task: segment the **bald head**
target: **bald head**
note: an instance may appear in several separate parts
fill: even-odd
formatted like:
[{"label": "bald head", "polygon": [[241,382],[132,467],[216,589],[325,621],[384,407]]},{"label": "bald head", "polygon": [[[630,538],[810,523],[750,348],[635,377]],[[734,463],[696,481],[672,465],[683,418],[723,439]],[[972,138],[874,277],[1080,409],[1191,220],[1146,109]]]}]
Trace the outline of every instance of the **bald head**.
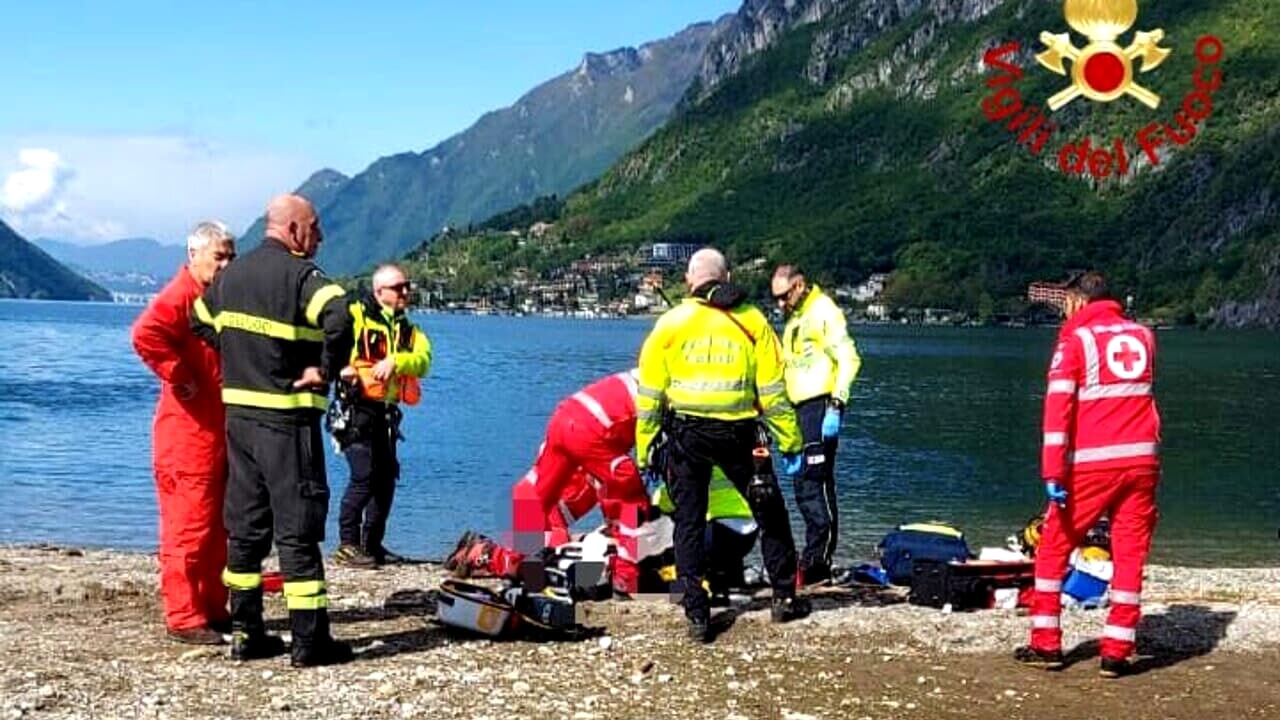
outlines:
[{"label": "bald head", "polygon": [[309,258],[314,256],[322,237],[318,216],[311,202],[298,194],[283,194],[275,197],[269,202],[266,212],[266,235],[279,241],[292,252]]},{"label": "bald head", "polygon": [[718,281],[725,282],[728,278],[728,270],[727,261],[723,254],[713,248],[703,248],[694,253],[689,262],[685,278],[690,289],[697,288],[710,281]]}]

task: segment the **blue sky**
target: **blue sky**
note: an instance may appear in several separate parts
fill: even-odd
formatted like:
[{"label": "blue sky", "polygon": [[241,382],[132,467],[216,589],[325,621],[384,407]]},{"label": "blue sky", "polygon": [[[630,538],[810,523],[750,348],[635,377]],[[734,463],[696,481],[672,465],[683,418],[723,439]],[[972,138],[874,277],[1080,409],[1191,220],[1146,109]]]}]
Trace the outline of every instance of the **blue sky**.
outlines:
[{"label": "blue sky", "polygon": [[159,2],[44,2],[5,2],[0,30],[0,67],[7,67],[0,105],[0,215],[27,236],[52,235],[90,241],[140,234],[175,242],[197,214],[223,217],[239,228],[251,221],[270,193],[296,186],[310,171],[328,166],[352,175],[380,156],[408,150],[420,151],[467,127],[484,112],[508,105],[539,83],[573,67],[585,51],[603,51],[666,37],[689,24],[737,10],[738,0],[673,0],[618,2],[580,0],[445,2]]}]

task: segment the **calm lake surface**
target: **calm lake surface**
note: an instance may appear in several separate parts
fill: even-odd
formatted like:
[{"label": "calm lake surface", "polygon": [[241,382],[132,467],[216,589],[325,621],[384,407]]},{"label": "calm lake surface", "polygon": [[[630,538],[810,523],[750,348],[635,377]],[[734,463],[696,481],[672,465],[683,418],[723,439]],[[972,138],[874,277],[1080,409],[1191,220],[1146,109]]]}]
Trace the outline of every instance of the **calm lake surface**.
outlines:
[{"label": "calm lake surface", "polygon": [[[945,519],[967,531],[971,546],[1000,545],[1043,505],[1038,469],[1040,403],[1054,330],[853,327],[864,363],[844,425],[838,463],[842,562],[872,559],[874,543],[898,522]],[[140,306],[0,301],[0,543],[40,542],[149,550],[156,545],[157,519],[150,463],[150,425],[159,383],[132,353],[128,332]],[[439,558],[466,527],[497,534],[508,524],[509,487],[533,461],[548,415],[559,400],[596,377],[631,366],[652,322],[417,315],[434,343],[435,359],[421,405],[407,410],[401,452],[403,471],[388,534],[387,546],[406,554]],[[1280,334],[1179,331],[1161,332],[1156,392],[1164,421],[1164,475],[1154,556],[1165,563],[1246,565],[1273,564],[1280,558]],[[330,449],[329,477],[333,495],[326,551],[335,544],[337,504],[346,483],[346,463]],[[795,516],[792,530],[802,536],[802,524]]]}]

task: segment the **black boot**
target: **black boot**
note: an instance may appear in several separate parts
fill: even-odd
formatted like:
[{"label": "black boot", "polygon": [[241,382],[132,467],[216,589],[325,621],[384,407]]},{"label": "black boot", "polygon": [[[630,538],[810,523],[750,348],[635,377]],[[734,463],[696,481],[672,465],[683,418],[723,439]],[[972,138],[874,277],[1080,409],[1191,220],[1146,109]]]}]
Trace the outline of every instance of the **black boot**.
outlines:
[{"label": "black boot", "polygon": [[290,610],[292,636],[291,663],[293,667],[306,667],[339,664],[351,661],[354,657],[351,646],[347,643],[333,639],[330,633],[330,625],[327,609],[321,608],[314,610]]},{"label": "black boot", "polygon": [[790,597],[775,597],[771,603],[771,620],[775,623],[784,623],[805,618],[811,613],[811,604],[806,598]]},{"label": "black boot", "polygon": [[253,590],[231,590],[229,594],[231,617],[231,656],[233,660],[242,661],[274,657],[284,653],[285,649],[284,643],[279,637],[267,634],[263,617],[263,593],[260,587]]}]

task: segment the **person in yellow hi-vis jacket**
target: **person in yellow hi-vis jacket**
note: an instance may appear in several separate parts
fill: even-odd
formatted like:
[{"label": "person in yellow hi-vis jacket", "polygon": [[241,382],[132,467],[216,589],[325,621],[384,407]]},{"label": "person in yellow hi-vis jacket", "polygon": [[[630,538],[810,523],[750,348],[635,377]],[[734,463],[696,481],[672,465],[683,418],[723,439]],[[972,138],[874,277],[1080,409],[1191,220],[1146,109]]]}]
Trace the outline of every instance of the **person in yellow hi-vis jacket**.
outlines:
[{"label": "person in yellow hi-vis jacket", "polygon": [[804,467],[793,480],[795,499],[806,525],[806,542],[800,558],[799,581],[802,586],[828,583],[832,578],[832,559],[837,544],[838,522],[835,482],[835,460],[842,417],[852,385],[861,367],[861,360],[850,334],[844,312],[816,285],[808,285],[805,276],[796,265],[781,265],[773,274],[771,291],[774,299],[787,318],[782,340],[787,397],[794,405],[804,445]]},{"label": "person in yellow hi-vis jacket", "polygon": [[341,374],[351,386],[348,419],[340,430],[331,427],[350,469],[350,478],[339,508],[339,546],[333,557],[338,564],[366,568],[401,562],[405,559],[384,547],[383,540],[400,470],[397,451],[402,415],[399,404],[418,405],[421,396],[420,381],[431,368],[432,347],[428,337],[407,316],[413,286],[401,268],[384,264],[372,274],[370,295],[349,304],[355,340],[350,363]]},{"label": "person in yellow hi-vis jacket", "polygon": [[717,464],[748,501],[761,530],[762,553],[773,589],[772,616],[776,623],[807,616],[808,601],[795,597],[796,554],[787,511],[769,462],[766,433],[757,420],[762,419],[778,445],[784,463],[793,473],[798,469],[802,445],[794,412],[785,395],[782,358],[777,338],[762,311],[744,301],[745,292],[729,284],[727,263],[721,252],[705,247],[691,257],[685,279],[691,296],[661,316],[640,350],[637,402],[636,452],[640,469],[664,478],[676,508],[673,517],[678,589],[682,590],[690,637],[699,642],[711,641],[710,604],[703,582],[706,566],[704,535],[712,466]]}]

